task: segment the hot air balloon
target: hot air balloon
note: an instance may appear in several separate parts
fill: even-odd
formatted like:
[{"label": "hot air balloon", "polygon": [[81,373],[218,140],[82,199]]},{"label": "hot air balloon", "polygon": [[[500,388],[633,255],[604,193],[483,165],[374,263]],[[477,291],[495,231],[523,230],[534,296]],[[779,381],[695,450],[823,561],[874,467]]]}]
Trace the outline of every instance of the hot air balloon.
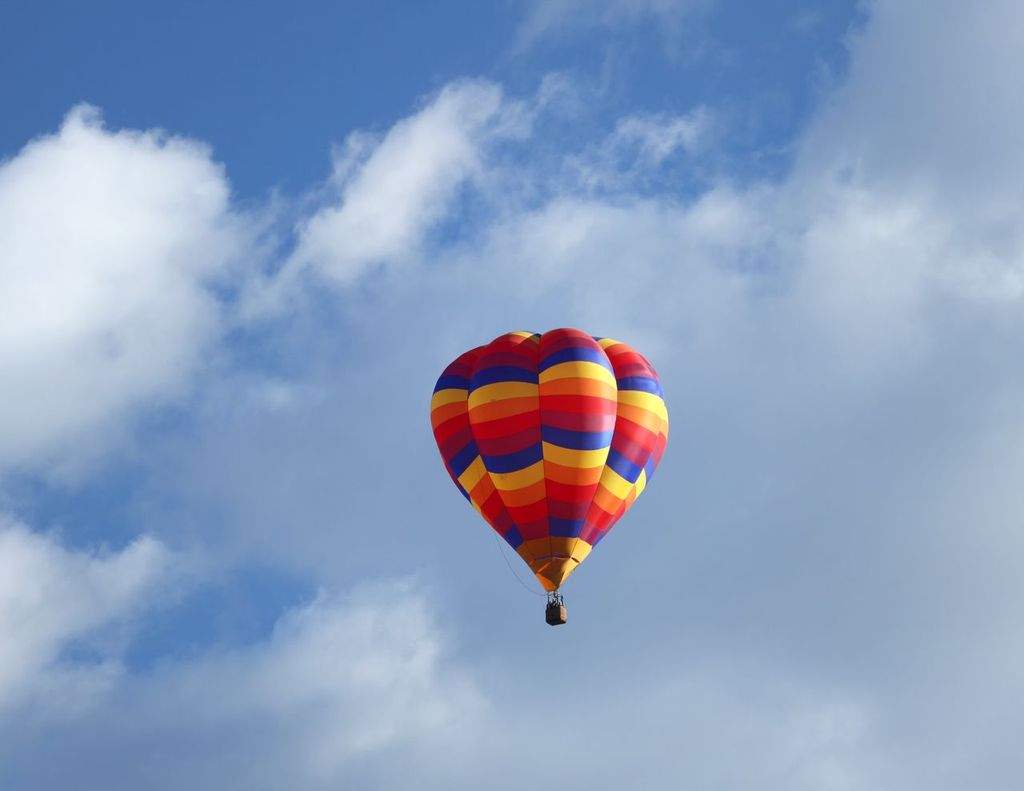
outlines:
[{"label": "hot air balloon", "polygon": [[660,380],[648,361],[626,344],[573,329],[557,329],[544,333],[512,332],[462,354],[447,367],[436,382],[431,402],[431,424],[445,467],[458,489],[498,534],[520,555],[548,593],[546,621],[553,625],[566,623],[566,612],[560,587],[644,490],[664,452],[668,435],[668,417]]}]

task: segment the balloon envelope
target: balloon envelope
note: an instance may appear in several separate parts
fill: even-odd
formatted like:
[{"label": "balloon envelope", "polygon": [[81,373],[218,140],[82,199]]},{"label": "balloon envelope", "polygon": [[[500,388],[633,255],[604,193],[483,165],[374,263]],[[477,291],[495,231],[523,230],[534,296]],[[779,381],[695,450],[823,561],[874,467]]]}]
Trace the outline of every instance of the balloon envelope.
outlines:
[{"label": "balloon envelope", "polygon": [[571,329],[558,329],[543,333],[511,332],[461,355],[445,369],[436,384],[431,403],[431,423],[443,461],[456,486],[490,525],[516,550],[548,591],[557,590],[644,490],[663,454],[668,438],[668,419],[660,379],[645,358],[624,343]]}]

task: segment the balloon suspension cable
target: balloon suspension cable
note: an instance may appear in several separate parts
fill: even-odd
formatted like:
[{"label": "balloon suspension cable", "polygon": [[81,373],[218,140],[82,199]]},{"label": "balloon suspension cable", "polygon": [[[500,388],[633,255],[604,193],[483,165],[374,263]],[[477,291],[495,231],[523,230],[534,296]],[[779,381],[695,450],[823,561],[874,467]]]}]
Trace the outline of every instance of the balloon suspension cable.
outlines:
[{"label": "balloon suspension cable", "polygon": [[545,596],[545,593],[537,591],[528,586],[520,577],[513,567],[508,558],[502,545],[502,540],[496,531],[491,531],[497,543],[499,551],[507,566],[510,572],[520,585],[531,594],[539,596]]},{"label": "balloon suspension cable", "polygon": [[558,589],[547,593],[547,602],[549,606],[557,606],[559,607],[564,606],[564,598]]}]

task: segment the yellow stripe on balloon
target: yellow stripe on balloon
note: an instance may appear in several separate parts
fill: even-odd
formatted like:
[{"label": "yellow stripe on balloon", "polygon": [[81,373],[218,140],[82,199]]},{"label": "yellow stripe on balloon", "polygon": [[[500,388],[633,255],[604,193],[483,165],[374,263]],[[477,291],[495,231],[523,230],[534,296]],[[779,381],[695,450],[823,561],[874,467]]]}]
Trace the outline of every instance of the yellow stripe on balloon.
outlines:
[{"label": "yellow stripe on balloon", "polygon": [[592,550],[592,545],[580,538],[574,538],[570,551],[570,556],[577,566],[585,560]]},{"label": "yellow stripe on balloon", "polygon": [[468,391],[465,389],[445,389],[434,393],[431,399],[431,410],[450,404],[466,400]]},{"label": "yellow stripe on balloon", "polygon": [[618,390],[618,403],[643,408],[657,415],[667,422],[667,411],[663,399],[658,395],[644,391],[634,390]]},{"label": "yellow stripe on balloon", "polygon": [[539,380],[541,384],[561,379],[573,378],[595,380],[601,381],[611,386],[616,386],[616,380],[613,373],[606,367],[590,361],[571,360],[551,366],[539,374]]},{"label": "yellow stripe on balloon", "polygon": [[487,472],[481,457],[477,456],[471,464],[466,469],[458,479],[460,485],[468,492],[472,491]]},{"label": "yellow stripe on balloon", "polygon": [[634,484],[625,479],[610,467],[606,467],[604,471],[599,485],[604,488],[615,497],[621,500],[626,498],[633,488]]},{"label": "yellow stripe on balloon", "polygon": [[567,448],[543,442],[541,447],[544,460],[561,466],[582,469],[601,467],[606,463],[609,451],[608,447],[591,450],[580,450]]},{"label": "yellow stripe on balloon", "polygon": [[571,558],[580,563],[589,553],[592,547],[589,543],[580,539],[569,537],[561,537],[553,536],[522,542],[535,560],[545,560],[553,557],[558,558]]},{"label": "yellow stripe on balloon", "polygon": [[470,393],[468,399],[470,409],[488,403],[507,399],[538,396],[538,384],[526,382],[499,382],[483,386]]},{"label": "yellow stripe on balloon", "polygon": [[544,469],[543,460],[523,469],[507,473],[499,473],[489,472],[496,488],[500,491],[512,491],[532,485],[544,479]]},{"label": "yellow stripe on balloon", "polygon": [[635,497],[638,497],[645,489],[647,480],[646,477],[646,471],[642,469],[634,486]]},{"label": "yellow stripe on balloon", "polygon": [[659,432],[662,426],[666,426],[666,421],[657,413],[645,408],[626,404],[618,403],[617,415],[618,419],[630,421],[648,429],[655,433]]}]

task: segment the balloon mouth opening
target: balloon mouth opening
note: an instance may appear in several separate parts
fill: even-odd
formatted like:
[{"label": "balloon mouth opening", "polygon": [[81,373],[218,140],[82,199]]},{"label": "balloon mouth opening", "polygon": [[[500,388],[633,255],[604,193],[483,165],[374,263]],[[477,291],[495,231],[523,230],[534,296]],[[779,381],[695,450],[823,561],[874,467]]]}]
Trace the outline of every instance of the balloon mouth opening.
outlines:
[{"label": "balloon mouth opening", "polygon": [[545,591],[549,593],[557,591],[588,555],[592,547],[584,540],[576,538],[557,538],[551,539],[540,539],[522,544],[517,548],[517,552],[529,566]]}]

